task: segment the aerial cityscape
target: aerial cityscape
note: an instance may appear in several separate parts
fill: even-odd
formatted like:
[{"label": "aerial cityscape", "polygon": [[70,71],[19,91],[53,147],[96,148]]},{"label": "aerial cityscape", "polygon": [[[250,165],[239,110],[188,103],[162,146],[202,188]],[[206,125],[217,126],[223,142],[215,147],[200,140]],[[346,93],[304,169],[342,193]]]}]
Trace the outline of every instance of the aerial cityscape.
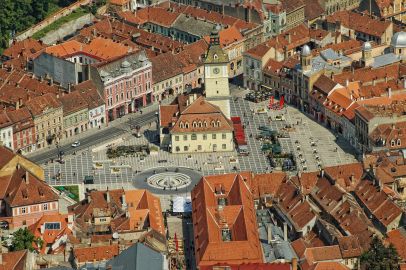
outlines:
[{"label": "aerial cityscape", "polygon": [[0,233],[1,239],[0,270],[31,270],[38,269],[73,270],[406,270],[406,2],[399,0],[0,0]]}]

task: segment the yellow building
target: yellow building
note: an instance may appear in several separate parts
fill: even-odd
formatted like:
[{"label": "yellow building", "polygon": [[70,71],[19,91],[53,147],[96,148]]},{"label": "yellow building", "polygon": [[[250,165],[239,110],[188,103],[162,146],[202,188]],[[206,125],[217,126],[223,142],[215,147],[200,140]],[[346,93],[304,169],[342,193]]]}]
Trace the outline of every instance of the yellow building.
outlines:
[{"label": "yellow building", "polygon": [[171,105],[164,105],[160,106],[159,113],[160,137],[161,147],[166,148],[173,153],[187,153],[210,152],[225,152],[234,150],[233,131],[233,126],[231,121],[227,118],[219,107],[209,102],[202,96],[198,97],[194,94],[189,95],[179,95]]},{"label": "yellow building", "polygon": [[230,117],[230,93],[228,79],[228,69],[229,57],[222,49],[220,45],[219,28],[215,28],[211,34],[209,48],[205,58],[204,66],[205,70],[205,97],[197,94],[183,94],[178,96],[171,105],[160,105],[159,112],[160,142],[162,148],[166,148],[173,153],[221,152],[234,151],[233,127]]}]

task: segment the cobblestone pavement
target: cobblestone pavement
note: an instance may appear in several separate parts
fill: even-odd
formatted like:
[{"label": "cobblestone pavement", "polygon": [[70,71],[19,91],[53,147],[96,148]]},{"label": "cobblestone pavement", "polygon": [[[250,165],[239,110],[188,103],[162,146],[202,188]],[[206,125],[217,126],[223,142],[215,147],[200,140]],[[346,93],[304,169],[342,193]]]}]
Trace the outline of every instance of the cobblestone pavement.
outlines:
[{"label": "cobblestone pavement", "polygon": [[[349,146],[342,141],[336,141],[336,136],[327,129],[310,119],[295,108],[288,106],[281,111],[273,111],[262,114],[252,114],[252,110],[266,107],[267,102],[257,104],[249,102],[241,98],[233,98],[231,105],[231,112],[233,116],[240,116],[245,126],[245,130],[250,156],[239,157],[236,151],[224,153],[202,153],[190,155],[184,154],[173,154],[160,150],[157,155],[150,155],[144,158],[133,156],[135,157],[120,158],[109,160],[106,155],[106,142],[98,147],[98,152],[91,149],[86,149],[73,155],[66,156],[64,164],[54,163],[45,165],[46,181],[51,184],[75,184],[82,183],[85,176],[93,174],[95,183],[87,187],[102,189],[109,188],[134,188],[132,182],[138,173],[145,170],[160,167],[188,167],[196,170],[203,175],[221,174],[234,171],[234,167],[241,171],[248,170],[258,173],[267,171],[270,167],[266,157],[261,151],[261,143],[255,139],[259,126],[268,125],[273,129],[280,130],[288,124],[293,125],[293,130],[289,132],[290,138],[280,140],[283,152],[292,152],[299,160],[299,153],[305,161],[298,168],[303,171],[304,164],[310,172],[318,169],[318,162],[323,166],[330,166],[349,163],[356,161]],[[157,131],[155,126],[148,126],[143,128],[144,137],[136,138],[128,134],[116,139],[116,144],[129,145],[156,144]],[[272,119],[283,113],[286,121],[268,121],[268,116]],[[53,177],[60,171],[61,179],[56,181]],[[103,165],[94,170],[96,164]],[[243,96],[242,90],[238,95]],[[253,134],[252,139],[249,134]]]}]

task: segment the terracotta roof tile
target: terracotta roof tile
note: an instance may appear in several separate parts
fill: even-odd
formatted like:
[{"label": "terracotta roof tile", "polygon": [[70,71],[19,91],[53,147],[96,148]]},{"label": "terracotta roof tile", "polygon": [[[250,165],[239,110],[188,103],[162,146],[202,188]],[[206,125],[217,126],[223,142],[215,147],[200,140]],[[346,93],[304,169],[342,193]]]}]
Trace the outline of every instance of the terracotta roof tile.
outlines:
[{"label": "terracotta roof tile", "polygon": [[356,187],[355,193],[362,202],[369,210],[384,226],[388,226],[397,218],[402,215],[402,211],[383,191],[379,191],[379,189],[373,185],[371,181],[364,180]]},{"label": "terracotta roof tile", "polygon": [[76,260],[80,263],[99,261],[102,261],[111,259],[119,254],[119,245],[117,244],[114,244],[105,246],[85,247],[76,247],[73,249],[73,253]]},{"label": "terracotta roof tile", "polygon": [[393,244],[402,260],[406,262],[406,229],[403,227],[387,232],[387,238],[385,241],[388,243]]},{"label": "terracotta roof tile", "polygon": [[358,13],[353,12],[344,10],[345,11],[339,11],[332,14],[326,17],[326,21],[330,23],[334,23],[339,22],[344,26],[351,29],[354,29],[355,31],[365,33],[373,36],[377,36],[381,37],[389,26],[391,25],[391,22],[386,21],[382,21],[374,19],[364,14],[362,15]]},{"label": "terracotta roof tile", "polygon": [[333,245],[335,246],[327,246],[319,247],[307,248],[305,252],[305,256],[307,261],[311,264],[319,262],[328,261],[338,260],[342,259],[340,249],[338,245]]},{"label": "terracotta roof tile", "polygon": [[325,173],[333,180],[342,188],[348,192],[353,191],[358,184],[361,180],[364,173],[362,164],[357,162],[358,163],[344,164],[344,165],[325,167]]},{"label": "terracotta roof tile", "polygon": [[360,245],[358,237],[354,236],[342,236],[344,237],[339,237],[337,238],[338,244],[339,247],[343,258],[352,258],[361,256],[362,252],[362,249]]},{"label": "terracotta roof tile", "polygon": [[259,198],[265,195],[270,195],[275,196],[282,183],[287,177],[285,173],[281,172],[275,172],[273,173],[255,174],[253,178],[251,186],[254,197],[255,198]]},{"label": "terracotta roof tile", "polygon": [[[202,179],[192,191],[192,201],[195,238],[195,249],[197,266],[214,265],[219,262],[226,262],[230,264],[253,263],[257,263],[262,262],[262,256],[257,229],[253,201],[253,196],[247,183],[251,182],[251,175],[247,173],[240,174],[232,174],[204,177]],[[231,232],[231,241],[226,241],[222,240],[222,229],[229,228]],[[217,197],[224,197],[227,202],[226,205],[219,209]]]},{"label": "terracotta roof tile", "polygon": [[25,267],[27,256],[27,250],[23,250],[19,251],[5,253],[2,253],[2,264],[0,264],[0,270],[20,270],[25,269]]}]

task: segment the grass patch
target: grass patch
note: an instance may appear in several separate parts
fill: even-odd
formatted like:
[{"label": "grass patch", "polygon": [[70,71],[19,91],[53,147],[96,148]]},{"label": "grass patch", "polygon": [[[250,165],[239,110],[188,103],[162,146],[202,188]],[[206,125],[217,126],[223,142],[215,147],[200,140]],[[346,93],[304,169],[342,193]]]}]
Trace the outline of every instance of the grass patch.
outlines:
[{"label": "grass patch", "polygon": [[44,37],[46,34],[59,28],[64,24],[77,19],[89,13],[90,13],[88,9],[85,9],[81,7],[80,7],[74,11],[70,14],[59,19],[54,22],[41,30],[32,35],[33,38],[38,40]]},{"label": "grass patch", "polygon": [[76,201],[77,203],[79,200],[79,189],[78,185],[70,185],[68,186],[55,186],[56,189],[62,192],[66,192],[70,198]]}]

